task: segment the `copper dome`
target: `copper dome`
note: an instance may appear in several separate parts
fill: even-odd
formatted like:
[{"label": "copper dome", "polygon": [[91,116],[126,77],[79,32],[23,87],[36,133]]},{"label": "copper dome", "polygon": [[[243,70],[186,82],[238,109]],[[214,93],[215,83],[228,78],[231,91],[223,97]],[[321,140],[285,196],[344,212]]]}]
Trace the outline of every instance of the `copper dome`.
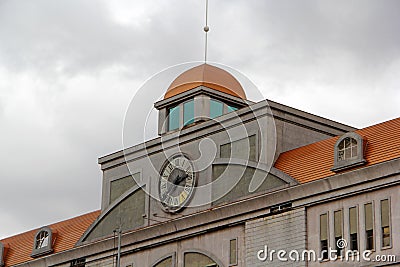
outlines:
[{"label": "copper dome", "polygon": [[244,99],[246,99],[246,95],[242,87],[238,81],[231,74],[224,70],[220,68],[207,64],[202,64],[186,71],[181,74],[172,82],[164,96],[164,99],[166,99],[179,94],[190,90],[199,86],[203,86]]}]

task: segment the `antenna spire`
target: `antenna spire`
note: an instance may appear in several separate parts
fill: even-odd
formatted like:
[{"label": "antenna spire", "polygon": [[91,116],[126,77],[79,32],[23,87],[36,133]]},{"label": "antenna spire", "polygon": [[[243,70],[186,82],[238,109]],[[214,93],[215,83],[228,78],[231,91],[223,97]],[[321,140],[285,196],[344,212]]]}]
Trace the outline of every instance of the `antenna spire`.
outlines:
[{"label": "antenna spire", "polygon": [[208,39],[208,33],[209,29],[208,22],[208,0],[206,0],[206,4],[205,17],[205,24],[204,28],[205,36],[205,50],[204,61],[206,64],[207,60],[207,55]]}]

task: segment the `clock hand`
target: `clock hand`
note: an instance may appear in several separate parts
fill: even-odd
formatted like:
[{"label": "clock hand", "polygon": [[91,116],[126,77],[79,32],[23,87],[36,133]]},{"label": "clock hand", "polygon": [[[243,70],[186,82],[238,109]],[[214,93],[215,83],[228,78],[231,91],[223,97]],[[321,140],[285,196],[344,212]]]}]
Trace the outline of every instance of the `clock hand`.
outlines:
[{"label": "clock hand", "polygon": [[187,178],[185,177],[189,176],[185,173],[186,174],[182,176],[178,175],[178,176],[173,183],[171,190],[170,189],[169,194],[173,193],[181,182]]},{"label": "clock hand", "polygon": [[180,183],[188,177],[188,175],[185,171],[185,174],[182,176],[178,176],[175,182],[173,183],[176,185],[180,184]]},{"label": "clock hand", "polygon": [[179,175],[172,181],[172,185],[171,186],[168,190],[164,195],[162,199],[162,201],[164,201],[168,195],[169,195],[174,192],[179,184],[188,177],[188,175],[186,172],[185,174],[181,176]]}]

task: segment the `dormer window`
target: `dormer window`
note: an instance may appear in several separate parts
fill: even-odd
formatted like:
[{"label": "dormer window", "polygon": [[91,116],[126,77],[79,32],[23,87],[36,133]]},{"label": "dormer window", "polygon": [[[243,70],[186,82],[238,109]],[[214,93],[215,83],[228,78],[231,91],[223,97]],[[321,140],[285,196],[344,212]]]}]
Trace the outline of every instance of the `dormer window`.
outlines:
[{"label": "dormer window", "polygon": [[337,172],[349,168],[361,165],[366,163],[366,160],[364,158],[364,153],[365,141],[358,133],[350,132],[352,133],[347,133],[338,139],[335,145],[334,152],[334,167],[330,170]]},{"label": "dormer window", "polygon": [[41,249],[48,246],[49,242],[49,233],[46,231],[42,231],[37,235],[36,240],[35,249]]},{"label": "dormer window", "polygon": [[0,266],[4,266],[5,257],[7,248],[4,244],[0,242]]},{"label": "dormer window", "polygon": [[338,146],[338,156],[337,154],[338,159],[336,160],[340,161],[343,161],[356,158],[358,153],[357,150],[357,140],[353,138],[349,137],[347,137],[341,141]]},{"label": "dormer window", "polygon": [[53,235],[51,229],[48,227],[42,227],[36,234],[34,239],[34,243],[33,250],[31,256],[35,258],[52,252],[53,251],[52,246],[52,241]]}]

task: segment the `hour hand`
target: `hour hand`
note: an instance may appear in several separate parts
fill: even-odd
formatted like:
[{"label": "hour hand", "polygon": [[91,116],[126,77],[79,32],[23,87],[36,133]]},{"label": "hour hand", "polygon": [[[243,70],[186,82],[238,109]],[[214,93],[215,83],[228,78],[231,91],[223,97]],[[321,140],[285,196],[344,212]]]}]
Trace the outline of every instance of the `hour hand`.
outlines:
[{"label": "hour hand", "polygon": [[174,182],[175,185],[179,185],[183,180],[185,180],[188,175],[189,174],[185,173],[182,175],[178,175],[178,176]]}]

